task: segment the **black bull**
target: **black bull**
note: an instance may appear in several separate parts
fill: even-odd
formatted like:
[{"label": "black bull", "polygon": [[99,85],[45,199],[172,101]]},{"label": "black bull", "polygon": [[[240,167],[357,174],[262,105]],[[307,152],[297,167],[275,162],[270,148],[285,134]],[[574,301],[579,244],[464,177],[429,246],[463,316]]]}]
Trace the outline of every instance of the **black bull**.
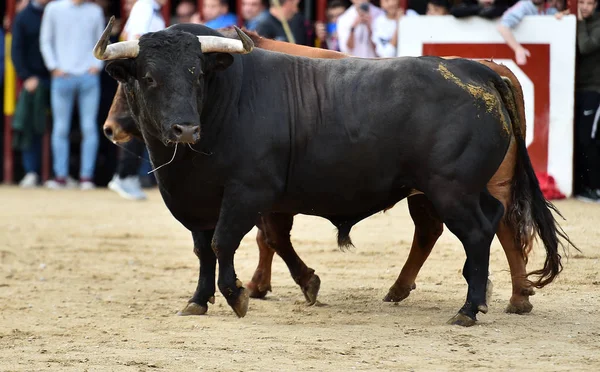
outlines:
[{"label": "black bull", "polygon": [[[192,232],[195,252],[200,260],[200,274],[197,289],[187,307],[203,312],[214,299],[216,259],[219,263],[219,289],[239,317],[246,314],[249,295],[237,279],[232,259],[242,237],[254,226],[262,212],[299,213],[322,216],[339,228],[339,245],[350,244],[349,233],[352,225],[408,196],[414,189],[426,193],[445,224],[463,243],[467,257],[463,271],[469,287],[465,304],[451,322],[466,325],[473,324],[477,312],[488,311],[485,297],[491,241],[504,210],[502,204],[490,195],[485,186],[503,159],[518,127],[512,90],[497,74],[483,65],[466,60],[445,60],[433,57],[405,58],[377,61],[356,59],[332,60],[309,59],[260,50],[244,55],[226,53],[213,49],[203,54],[204,44],[191,34],[220,37],[218,32],[199,25],[180,25],[141,37],[135,53],[109,63],[106,70],[123,85],[129,105],[155,165],[171,163],[156,172],[162,197],[173,216]],[[525,178],[535,179],[523,140],[517,140]],[[536,196],[540,193],[536,181],[521,185]],[[247,46],[234,52],[248,53]]]}]

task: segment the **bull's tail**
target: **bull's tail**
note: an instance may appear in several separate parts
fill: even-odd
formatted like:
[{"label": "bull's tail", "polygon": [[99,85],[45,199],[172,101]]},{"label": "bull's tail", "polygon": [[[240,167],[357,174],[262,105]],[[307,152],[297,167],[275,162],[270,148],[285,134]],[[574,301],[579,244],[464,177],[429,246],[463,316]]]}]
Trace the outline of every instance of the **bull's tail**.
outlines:
[{"label": "bull's tail", "polygon": [[535,280],[530,281],[531,285],[537,288],[541,288],[553,281],[562,270],[561,255],[558,248],[559,244],[566,253],[565,243],[577,248],[558,224],[551,211],[556,212],[560,217],[565,219],[552,203],[545,199],[532,166],[525,143],[525,135],[522,131],[515,98],[514,86],[508,78],[503,77],[504,84],[500,87],[495,84],[509,113],[517,147],[517,156],[511,188],[511,201],[507,209],[505,220],[508,225],[512,227],[516,246],[521,248],[523,256],[526,262],[536,236],[540,238],[546,250],[546,257],[543,268],[530,272],[527,276],[538,276]]}]

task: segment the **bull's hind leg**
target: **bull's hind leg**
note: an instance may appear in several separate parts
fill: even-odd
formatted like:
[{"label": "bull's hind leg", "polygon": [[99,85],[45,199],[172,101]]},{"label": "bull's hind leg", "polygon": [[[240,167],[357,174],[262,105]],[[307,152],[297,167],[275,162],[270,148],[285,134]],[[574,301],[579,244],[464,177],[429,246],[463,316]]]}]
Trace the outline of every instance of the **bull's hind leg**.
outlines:
[{"label": "bull's hind leg", "polygon": [[498,224],[504,213],[504,208],[500,202],[489,194],[486,190],[477,196],[465,195],[460,192],[455,193],[446,192],[436,206],[449,230],[454,233],[463,244],[467,257],[463,270],[463,274],[468,284],[468,290],[466,302],[456,315],[447,322],[456,325],[468,326],[475,325],[477,312],[487,313],[488,309],[486,301],[486,294],[488,278],[490,246]]},{"label": "bull's hind leg", "polygon": [[521,248],[516,245],[515,240],[516,233],[512,227],[504,220],[499,225],[497,235],[502,245],[506,255],[510,269],[512,285],[512,294],[510,302],[505,311],[509,313],[523,314],[531,312],[533,306],[529,300],[529,296],[536,294],[527,279],[526,264]]},{"label": "bull's hind leg", "polygon": [[272,262],[275,251],[267,245],[264,229],[265,228],[262,223],[258,228],[256,239],[259,250],[259,261],[256,269],[250,282],[247,283],[246,286],[250,292],[250,297],[255,298],[264,298],[269,291],[271,291],[271,280]]},{"label": "bull's hind leg", "polygon": [[216,257],[211,247],[211,241],[213,236],[214,230],[200,232],[193,232],[192,235],[194,243],[194,252],[199,259],[200,264],[199,277],[196,290],[194,294],[184,309],[179,312],[178,315],[202,315],[206,313],[208,309],[208,302],[214,304],[215,282]]},{"label": "bull's hind leg", "polygon": [[313,270],[304,263],[296,253],[291,243],[290,234],[293,222],[293,215],[270,213],[261,216],[260,229],[257,238],[260,256],[259,263],[252,280],[248,285],[248,288],[267,288],[270,290],[271,265],[273,256],[272,252],[276,252],[285,262],[293,279],[300,287],[309,305],[313,305],[316,301],[320,285],[320,280]]},{"label": "bull's hind leg", "polygon": [[395,282],[390,288],[384,299],[387,302],[399,302],[409,296],[411,290],[416,289],[415,280],[420,270],[433,248],[436,242],[443,232],[443,224],[434,207],[430,200],[423,194],[419,194],[408,197],[409,212],[415,225],[415,230],[411,249],[408,258]]}]

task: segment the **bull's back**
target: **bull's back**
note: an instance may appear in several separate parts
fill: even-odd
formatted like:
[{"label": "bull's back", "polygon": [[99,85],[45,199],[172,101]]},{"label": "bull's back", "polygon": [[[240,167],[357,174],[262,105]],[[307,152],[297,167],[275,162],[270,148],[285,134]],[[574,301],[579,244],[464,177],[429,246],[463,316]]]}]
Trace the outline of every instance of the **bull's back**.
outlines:
[{"label": "bull's back", "polygon": [[[466,161],[474,169],[498,166],[501,162],[508,143],[506,123],[502,124],[500,118],[508,117],[490,80],[500,78],[487,67],[468,61],[447,61],[437,58],[398,58],[378,61],[346,59],[327,64],[321,69],[326,73],[321,84],[314,82],[316,89],[315,102],[307,107],[317,109],[319,115],[311,114],[311,110],[294,122],[293,153],[291,164],[290,190],[328,194],[334,199],[344,200],[359,199],[361,195],[389,195],[390,190],[403,190],[407,188],[420,188],[425,177],[435,167],[446,167],[450,173]],[[495,158],[482,160],[481,149],[497,149]],[[314,183],[314,174],[322,175],[321,182]],[[352,185],[346,196],[343,185]]]}]

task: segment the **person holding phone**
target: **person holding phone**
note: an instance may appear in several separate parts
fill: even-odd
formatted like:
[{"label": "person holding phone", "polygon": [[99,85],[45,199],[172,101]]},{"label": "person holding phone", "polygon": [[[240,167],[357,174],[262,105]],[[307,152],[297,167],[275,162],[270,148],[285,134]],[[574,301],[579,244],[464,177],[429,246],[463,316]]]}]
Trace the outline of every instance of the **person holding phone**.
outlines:
[{"label": "person holding phone", "polygon": [[373,20],[384,13],[381,9],[369,3],[369,0],[351,0],[353,4],[338,18],[337,25],[337,30],[339,41],[339,47],[341,52],[350,54],[354,56],[366,58],[374,58],[377,56],[375,51],[376,47],[372,40]]},{"label": "person holding phone", "polygon": [[327,3],[327,23],[317,21],[315,24],[315,32],[317,37],[321,42],[321,48],[329,49],[331,50],[340,51],[337,30],[337,20],[346,10],[346,4],[341,0],[333,0]]}]

